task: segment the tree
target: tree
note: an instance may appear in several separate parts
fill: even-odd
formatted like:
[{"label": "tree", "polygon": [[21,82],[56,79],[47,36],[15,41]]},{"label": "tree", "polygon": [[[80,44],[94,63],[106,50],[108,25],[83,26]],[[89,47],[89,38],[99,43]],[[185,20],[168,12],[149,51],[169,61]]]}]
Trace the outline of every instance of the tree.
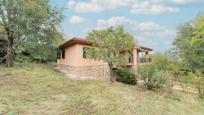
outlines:
[{"label": "tree", "polygon": [[132,35],[125,31],[123,27],[120,26],[115,28],[111,27],[103,30],[94,30],[88,33],[87,39],[92,42],[93,46],[93,48],[90,48],[90,56],[96,59],[102,60],[108,64],[110,72],[111,82],[115,81],[115,79],[113,73],[113,66],[122,65],[128,62],[124,60],[128,59],[121,55],[121,52],[125,51],[130,52],[128,51],[132,51],[134,44],[134,38]]},{"label": "tree", "polygon": [[[0,0],[0,25],[4,27],[6,37],[7,47],[6,63],[9,67],[13,65],[14,58],[16,54],[20,54],[20,52],[26,51],[30,51],[30,49],[35,49],[40,47],[41,46],[52,46],[56,40],[50,33],[54,32],[59,34],[59,30],[61,19],[62,21],[62,16],[60,12],[56,8],[52,8],[50,5],[48,0]],[[42,53],[42,50],[37,50]],[[47,50],[50,47],[46,47]],[[31,51],[30,54],[32,53]]]},{"label": "tree", "polygon": [[193,27],[191,22],[187,22],[189,23],[186,23],[179,27],[177,32],[177,36],[174,42],[174,44],[179,53],[179,57],[184,63],[185,61],[186,68],[184,69],[189,69],[194,71],[194,69],[197,65],[197,63],[195,57],[194,51],[194,47],[191,41],[192,41],[193,35],[194,37],[193,32],[195,31]]},{"label": "tree", "polygon": [[0,26],[0,63],[4,60],[6,59],[4,58],[6,54],[6,47],[7,45],[5,37],[5,33],[3,32],[5,32],[2,26]]},{"label": "tree", "polygon": [[174,44],[179,53],[179,59],[186,63],[185,64],[187,68],[184,69],[189,69],[193,71],[193,73],[201,72],[204,76],[204,71],[202,70],[204,66],[204,16],[200,15],[192,21],[187,23],[186,23],[179,28],[178,27],[177,37],[174,42]]},{"label": "tree", "polygon": [[195,57],[197,61],[198,65],[198,72],[204,75],[204,69],[203,71],[204,65],[204,16],[202,15],[198,16],[195,20],[194,24],[194,28],[195,30],[193,34],[194,34],[194,36],[192,40],[192,43],[194,47],[194,52],[196,57]]}]

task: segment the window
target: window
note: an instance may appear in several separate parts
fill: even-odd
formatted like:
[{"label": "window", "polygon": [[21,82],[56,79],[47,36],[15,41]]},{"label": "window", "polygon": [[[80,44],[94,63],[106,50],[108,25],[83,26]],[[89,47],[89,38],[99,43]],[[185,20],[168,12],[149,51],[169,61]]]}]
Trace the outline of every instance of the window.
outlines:
[{"label": "window", "polygon": [[62,50],[62,57],[64,60],[65,56],[65,50]]},{"label": "window", "polygon": [[133,63],[133,54],[130,54],[128,61],[129,59],[129,63]]},{"label": "window", "polygon": [[83,47],[83,58],[87,58],[88,56],[88,49],[90,48],[86,47]]}]

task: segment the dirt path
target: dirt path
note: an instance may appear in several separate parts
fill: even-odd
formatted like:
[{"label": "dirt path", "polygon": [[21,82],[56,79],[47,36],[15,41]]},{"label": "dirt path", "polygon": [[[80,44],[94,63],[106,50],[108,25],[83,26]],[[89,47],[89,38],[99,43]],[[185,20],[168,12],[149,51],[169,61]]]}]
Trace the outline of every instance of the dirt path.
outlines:
[{"label": "dirt path", "polygon": [[[164,87],[168,87],[175,90],[187,92],[192,93],[198,93],[198,91],[195,87],[185,86],[178,82],[174,82],[169,85]],[[138,83],[142,84],[145,83],[141,80],[139,80]]]},{"label": "dirt path", "polygon": [[175,82],[171,84],[170,87],[171,88],[176,90],[183,91],[191,93],[198,93],[198,91],[195,87],[185,86],[184,86],[178,82]]}]

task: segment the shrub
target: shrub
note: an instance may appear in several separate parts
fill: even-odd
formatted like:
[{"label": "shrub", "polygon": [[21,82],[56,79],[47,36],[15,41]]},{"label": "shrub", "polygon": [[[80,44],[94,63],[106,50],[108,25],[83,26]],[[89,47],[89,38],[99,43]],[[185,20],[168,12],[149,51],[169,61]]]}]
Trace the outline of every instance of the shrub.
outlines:
[{"label": "shrub", "polygon": [[177,67],[179,66],[175,64],[171,64],[168,69],[169,73],[173,76],[171,77],[177,78],[178,78],[178,77],[181,73],[181,71],[179,67]]},{"label": "shrub", "polygon": [[150,65],[145,65],[139,68],[139,73],[141,78],[144,82],[144,86],[145,85],[147,89],[151,90],[155,88],[159,88],[168,83],[168,79],[169,81],[168,76],[169,76],[167,72],[162,70],[162,71],[157,70],[156,68],[157,67],[152,64],[148,64]]},{"label": "shrub", "polygon": [[204,97],[204,88],[203,84],[199,83],[198,84],[197,88],[198,90],[198,96],[203,99]]},{"label": "shrub", "polygon": [[153,63],[156,67],[156,68],[160,70],[165,70],[163,71],[167,70],[170,64],[169,62],[169,58],[167,54],[165,53],[156,53],[151,56],[152,61],[152,65]]},{"label": "shrub", "polygon": [[132,69],[124,68],[120,68],[115,71],[116,75],[116,81],[117,81],[128,84],[133,84],[133,85],[137,84],[137,80],[134,73],[132,73],[134,72],[130,70]]},{"label": "shrub", "polygon": [[198,92],[198,96],[203,99],[204,97],[204,77],[195,75],[194,73],[190,72],[187,74],[193,79],[191,80],[195,83],[194,84],[197,88]]}]

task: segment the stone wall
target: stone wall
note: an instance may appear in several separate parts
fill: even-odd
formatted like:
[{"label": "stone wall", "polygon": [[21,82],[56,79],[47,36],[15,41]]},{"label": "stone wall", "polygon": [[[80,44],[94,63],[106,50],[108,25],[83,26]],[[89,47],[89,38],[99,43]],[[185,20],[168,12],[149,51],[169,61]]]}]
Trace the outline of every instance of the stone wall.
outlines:
[{"label": "stone wall", "polygon": [[72,74],[77,76],[82,77],[97,79],[102,79],[109,78],[109,69],[107,64],[102,64],[104,65],[100,65],[86,66],[77,66],[79,67],[64,65],[58,65],[58,69],[60,69],[67,72],[67,73]]}]

